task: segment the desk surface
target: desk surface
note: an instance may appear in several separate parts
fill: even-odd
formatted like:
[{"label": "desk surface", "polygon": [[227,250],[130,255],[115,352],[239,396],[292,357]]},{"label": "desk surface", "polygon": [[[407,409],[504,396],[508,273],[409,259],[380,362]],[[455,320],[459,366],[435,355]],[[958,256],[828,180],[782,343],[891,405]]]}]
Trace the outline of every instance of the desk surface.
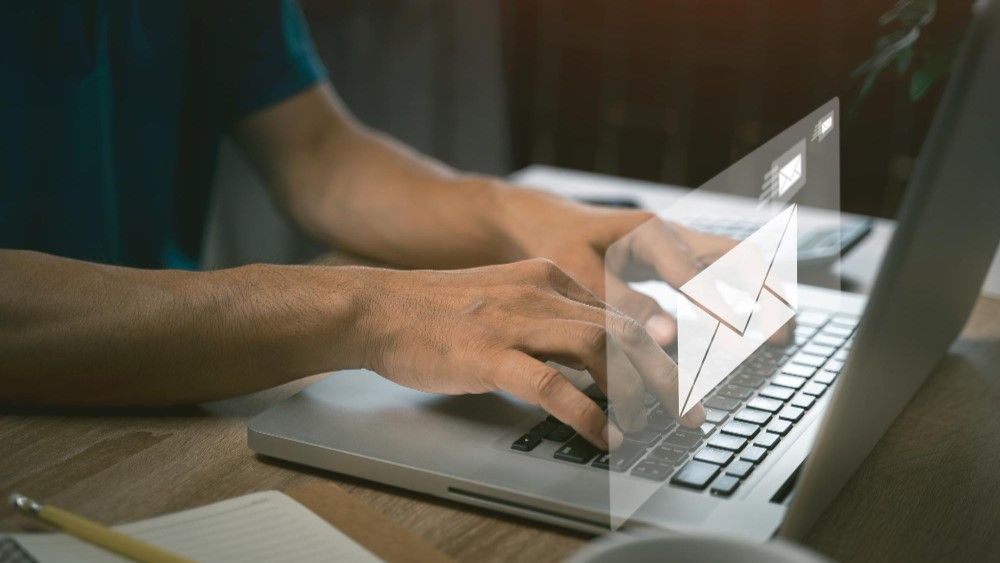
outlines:
[{"label": "desk surface", "polygon": [[[379,511],[461,561],[558,561],[580,547],[588,537],[376,484],[256,458],[246,446],[246,420],[311,382],[303,381],[237,399],[188,408],[148,412],[53,413],[3,412],[0,416],[0,493],[18,490],[107,522],[122,522],[188,508],[251,492],[332,479]],[[962,336],[808,536],[806,544],[839,560],[995,560],[1000,551],[1000,484],[1000,416],[1000,301],[981,297]],[[0,508],[0,531],[18,529],[25,521]]]}]

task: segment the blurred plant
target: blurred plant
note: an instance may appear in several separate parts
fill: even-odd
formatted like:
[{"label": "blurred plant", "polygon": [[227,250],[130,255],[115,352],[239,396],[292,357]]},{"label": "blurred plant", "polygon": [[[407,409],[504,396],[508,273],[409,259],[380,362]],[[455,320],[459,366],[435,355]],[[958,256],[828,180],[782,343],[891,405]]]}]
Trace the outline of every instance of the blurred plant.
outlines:
[{"label": "blurred plant", "polygon": [[852,105],[850,113],[854,112],[874,85],[877,78],[886,68],[893,67],[898,74],[904,74],[913,67],[909,85],[909,98],[912,103],[920,100],[939,79],[946,75],[949,70],[957,48],[957,41],[949,43],[929,43],[925,39],[918,50],[918,41],[922,36],[922,31],[934,18],[937,12],[937,0],[897,0],[894,7],[880,16],[879,23],[889,31],[878,38],[873,55],[851,73],[854,78],[863,77],[857,96]]}]

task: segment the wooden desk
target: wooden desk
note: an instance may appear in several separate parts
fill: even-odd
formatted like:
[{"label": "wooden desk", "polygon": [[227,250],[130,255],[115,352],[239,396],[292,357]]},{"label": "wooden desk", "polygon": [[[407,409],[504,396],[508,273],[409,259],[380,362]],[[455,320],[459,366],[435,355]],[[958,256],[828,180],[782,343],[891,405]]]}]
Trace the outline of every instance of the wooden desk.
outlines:
[{"label": "wooden desk", "polygon": [[[266,392],[196,408],[156,412],[84,413],[5,413],[0,419],[0,493],[18,490],[107,522],[122,522],[201,505],[241,494],[330,479],[454,557],[470,561],[558,561],[582,545],[588,537],[367,482],[260,460],[246,447],[246,420],[307,384],[308,380]],[[807,545],[841,560],[995,560],[1000,552],[1000,415],[1000,300],[981,298],[960,340],[910,404],[807,538]],[[27,524],[4,507],[0,512],[0,530],[17,529]]]},{"label": "wooden desk", "polygon": [[[246,422],[254,415],[296,392],[311,381],[305,380],[270,391],[195,408],[155,412],[0,413],[0,494],[17,490],[107,522],[123,522],[193,507],[258,490],[279,489],[327,479],[335,481],[364,501],[461,561],[559,561],[585,543],[589,537],[372,483],[256,458],[246,445]],[[841,560],[974,560],[1000,556],[1000,416],[1000,300],[981,298],[963,335],[805,541],[809,546]],[[601,196],[635,190],[650,197],[670,196],[668,187],[537,166],[516,175],[515,180],[570,195],[570,188]],[[861,290],[869,286],[891,232],[891,222],[881,221],[872,236],[846,258],[843,271]],[[0,530],[8,531],[26,524],[5,507],[0,510]]]}]

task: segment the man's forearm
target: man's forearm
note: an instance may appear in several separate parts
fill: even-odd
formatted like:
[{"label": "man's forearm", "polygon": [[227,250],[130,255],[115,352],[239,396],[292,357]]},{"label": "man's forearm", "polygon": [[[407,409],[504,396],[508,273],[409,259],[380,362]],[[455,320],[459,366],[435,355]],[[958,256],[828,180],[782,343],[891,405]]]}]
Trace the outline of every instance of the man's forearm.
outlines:
[{"label": "man's forearm", "polygon": [[100,265],[29,252],[0,250],[0,379],[4,382],[0,396],[2,404],[170,404],[198,402],[266,388],[312,373],[352,366],[349,343],[340,337],[352,323],[359,281],[349,268],[256,266],[212,272],[150,271]]},{"label": "man's forearm", "polygon": [[500,220],[501,202],[513,188],[491,179],[461,175],[391,139],[357,123],[325,89],[317,88],[251,117],[237,128],[237,135],[276,192],[285,208],[312,236],[339,249],[398,266],[448,268],[463,267],[516,260],[525,257]]}]

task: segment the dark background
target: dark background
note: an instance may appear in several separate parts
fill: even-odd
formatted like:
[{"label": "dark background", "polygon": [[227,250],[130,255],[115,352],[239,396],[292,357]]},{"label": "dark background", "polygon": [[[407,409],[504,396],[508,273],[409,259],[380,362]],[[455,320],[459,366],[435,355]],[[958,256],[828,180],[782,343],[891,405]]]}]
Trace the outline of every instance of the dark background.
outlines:
[{"label": "dark background", "polygon": [[[897,3],[891,0],[397,0],[347,1],[301,0],[338,90],[363,119],[454,165],[483,172],[504,173],[537,163],[696,187],[834,96],[841,97],[842,207],[850,212],[893,217],[946,82],[939,79],[921,99],[911,102],[909,88],[916,63],[901,73],[892,68],[881,73],[870,92],[859,102],[860,79],[852,72],[874,53],[877,39],[891,30],[878,19]],[[413,114],[432,112],[422,135],[412,135],[384,118],[387,106],[364,111],[372,98],[371,89],[337,73],[345,55],[358,51],[357,40],[343,40],[344,30],[406,54],[410,40],[420,42],[431,54],[401,88],[426,93],[425,108],[414,107]],[[924,50],[954,48],[969,21],[971,0],[937,1],[937,12],[914,48],[915,62]],[[463,93],[453,85],[499,74],[499,98]],[[489,128],[461,132],[488,107],[504,106],[495,135]],[[466,54],[468,44],[500,43],[494,63],[482,63]],[[495,147],[499,157],[483,165],[474,156],[456,157],[462,149],[484,155]],[[417,85],[420,72],[425,72],[434,88]],[[369,65],[396,59],[399,55],[382,55]],[[469,106],[451,116],[444,107]],[[398,80],[387,70],[382,81]],[[329,45],[343,43],[337,53]]]},{"label": "dark background", "polygon": [[[943,89],[943,79],[916,103],[909,100],[909,83],[913,68],[899,75],[893,68],[883,74],[850,116],[861,81],[850,74],[873,53],[877,38],[887,30],[879,24],[879,16],[894,6],[887,0],[750,0],[668,1],[514,0],[503,3],[506,75],[508,80],[514,166],[542,163],[696,187],[830,98],[840,96],[842,107],[842,205],[848,211],[883,216],[893,216]],[[917,49],[957,42],[969,20],[970,1],[939,1],[937,16],[924,30]]]}]

